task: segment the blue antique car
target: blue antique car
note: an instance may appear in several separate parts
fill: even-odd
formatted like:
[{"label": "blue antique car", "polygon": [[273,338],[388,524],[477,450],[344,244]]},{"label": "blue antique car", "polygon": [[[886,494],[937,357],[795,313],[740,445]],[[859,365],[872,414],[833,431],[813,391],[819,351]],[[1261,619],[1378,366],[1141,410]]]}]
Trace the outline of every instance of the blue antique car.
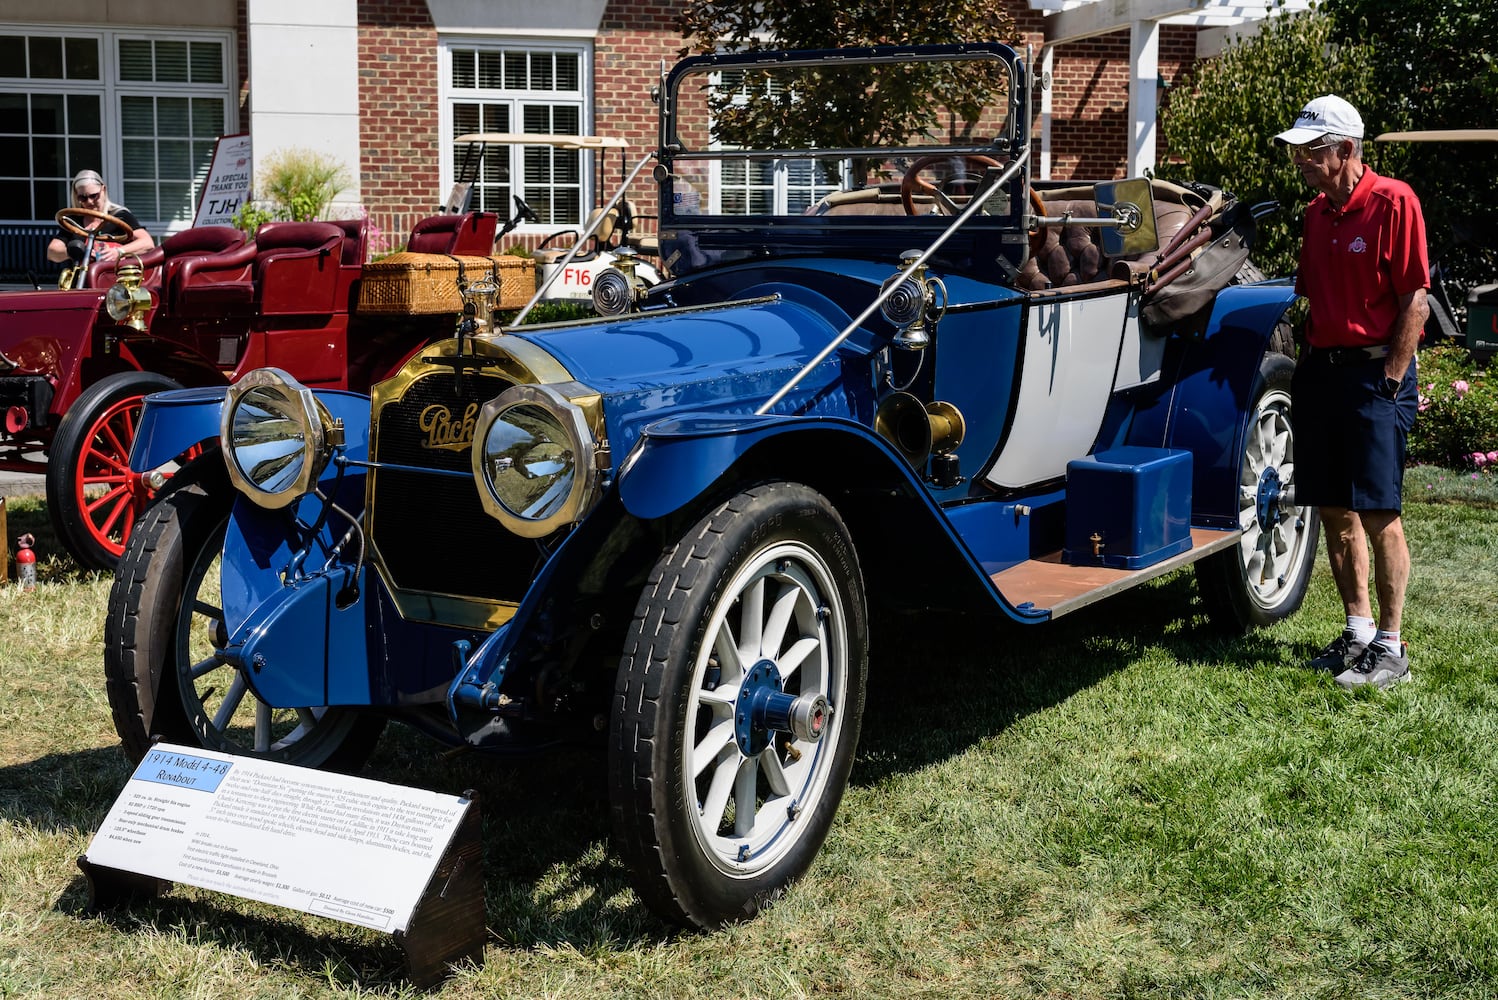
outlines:
[{"label": "blue antique car", "polygon": [[424,350],[369,394],[307,389],[281,370],[259,369],[228,388],[182,390],[149,397],[131,463],[144,470],[206,438],[222,445],[177,474],[131,535],[110,600],[105,649],[109,696],[125,749],[139,757],[156,737],[320,767],[358,768],[388,719],[406,723],[451,744],[499,751],[606,733],[614,844],[645,902],[666,918],[703,927],[750,915],[812,863],[842,797],[859,736],[872,634],[934,608],[992,615],[1018,629],[1038,625],[1192,563],[1206,612],[1232,630],[1267,624],[1296,611],[1305,592],[1320,529],[1313,511],[1295,505],[1288,358],[1275,348],[1293,292],[1286,282],[1241,282],[1252,219],[1219,190],[1144,180],[1061,185],[1032,179],[1031,75],[1012,48],[995,44],[691,57],[673,70],[660,90],[659,258],[670,279],[647,289],[624,259],[596,283],[597,320],[491,329],[481,287],[458,335]]}]

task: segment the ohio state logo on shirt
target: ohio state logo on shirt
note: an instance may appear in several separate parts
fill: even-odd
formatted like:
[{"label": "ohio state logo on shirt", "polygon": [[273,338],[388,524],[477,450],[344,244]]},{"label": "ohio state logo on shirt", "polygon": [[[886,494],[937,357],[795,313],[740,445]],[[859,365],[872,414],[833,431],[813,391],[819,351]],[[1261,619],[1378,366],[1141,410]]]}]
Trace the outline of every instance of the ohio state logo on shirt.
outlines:
[{"label": "ohio state logo on shirt", "polygon": [[1352,253],[1364,253],[1367,249],[1367,245],[1363,237],[1358,236],[1348,245],[1348,251]]}]

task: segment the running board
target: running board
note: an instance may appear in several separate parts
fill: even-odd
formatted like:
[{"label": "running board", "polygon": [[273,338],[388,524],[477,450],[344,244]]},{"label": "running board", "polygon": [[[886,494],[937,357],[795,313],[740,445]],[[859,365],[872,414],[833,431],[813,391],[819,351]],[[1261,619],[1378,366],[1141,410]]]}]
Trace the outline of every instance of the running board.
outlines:
[{"label": "running board", "polygon": [[1036,559],[1029,560],[992,575],[990,579],[1009,602],[1031,614],[1049,612],[1049,618],[1056,618],[1141,584],[1237,544],[1241,531],[1191,528],[1192,548],[1147,567],[1131,570],[1065,564],[1059,550]]}]

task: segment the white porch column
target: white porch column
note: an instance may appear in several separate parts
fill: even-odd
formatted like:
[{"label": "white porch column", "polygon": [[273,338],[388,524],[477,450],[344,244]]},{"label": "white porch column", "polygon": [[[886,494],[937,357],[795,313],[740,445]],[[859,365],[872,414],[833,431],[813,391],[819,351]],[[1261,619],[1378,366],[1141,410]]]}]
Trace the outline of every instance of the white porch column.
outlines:
[{"label": "white porch column", "polygon": [[1130,61],[1132,73],[1129,89],[1129,116],[1131,127],[1128,154],[1128,177],[1141,177],[1147,169],[1152,170],[1156,163],[1156,135],[1159,38],[1160,22],[1135,20],[1130,28]]},{"label": "white porch column", "polygon": [[1039,67],[1041,128],[1039,157],[1038,162],[1032,160],[1032,178],[1051,180],[1052,121],[1053,117],[1053,82],[1054,46],[1047,44],[1042,47]]},{"label": "white porch column", "polygon": [[247,0],[250,99],[249,127],[256,170],[272,153],[296,146],[332,157],[346,167],[351,185],[335,196],[333,215],[347,214],[360,203],[360,149],[358,81],[358,33],[356,0]]}]

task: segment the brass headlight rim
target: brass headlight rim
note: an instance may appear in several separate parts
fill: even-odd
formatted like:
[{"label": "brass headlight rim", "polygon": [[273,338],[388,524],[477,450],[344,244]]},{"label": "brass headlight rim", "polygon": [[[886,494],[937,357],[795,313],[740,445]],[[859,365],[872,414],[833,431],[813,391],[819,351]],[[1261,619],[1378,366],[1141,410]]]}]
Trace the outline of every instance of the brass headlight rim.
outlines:
[{"label": "brass headlight rim", "polygon": [[[265,509],[281,509],[312,492],[331,455],[326,425],[332,419],[312,391],[284,370],[272,367],[253,370],[231,385],[227,392],[220,423],[220,433],[228,474],[234,487],[257,505]],[[303,438],[304,461],[302,468],[291,485],[280,491],[270,492],[254,484],[240,469],[233,433],[234,416],[242,400],[257,388],[281,389],[294,404],[294,414]]]},{"label": "brass headlight rim", "polygon": [[[513,386],[487,402],[481,410],[476,423],[471,454],[472,467],[482,507],[508,530],[522,538],[541,538],[581,519],[597,498],[600,476],[595,459],[597,441],[581,408],[550,385],[525,384]],[[566,499],[558,510],[541,519],[525,518],[510,510],[496,495],[485,466],[485,444],[490,430],[504,412],[518,405],[535,405],[550,413],[573,439],[577,456],[577,474]]]}]

